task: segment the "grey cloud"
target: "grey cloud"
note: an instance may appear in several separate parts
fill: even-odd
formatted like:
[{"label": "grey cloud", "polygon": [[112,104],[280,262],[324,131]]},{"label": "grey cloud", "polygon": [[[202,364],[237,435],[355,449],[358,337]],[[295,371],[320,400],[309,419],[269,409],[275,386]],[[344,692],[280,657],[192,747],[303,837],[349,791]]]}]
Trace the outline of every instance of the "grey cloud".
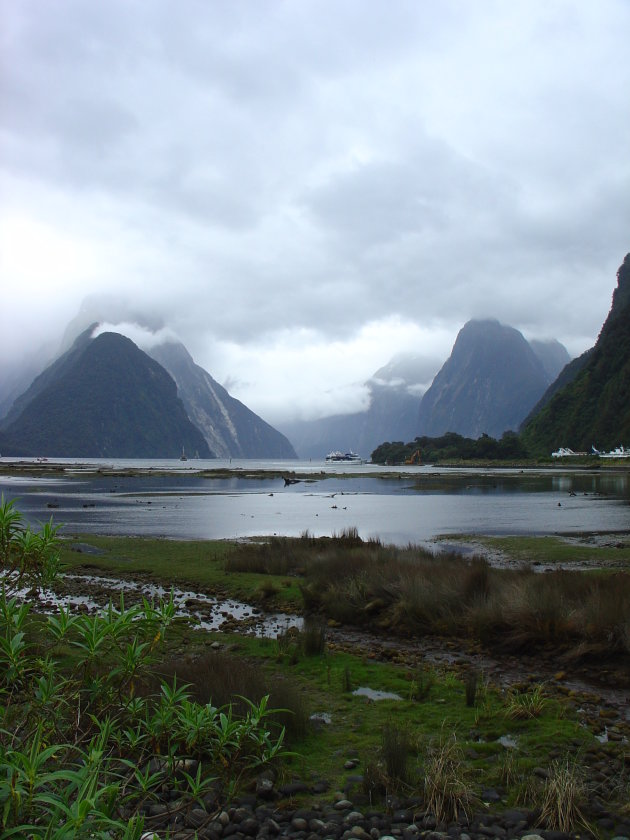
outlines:
[{"label": "grey cloud", "polygon": [[[7,285],[34,283],[62,311],[74,311],[89,292],[123,294],[139,317],[146,308],[200,352],[215,340],[256,352],[284,330],[296,335],[293,352],[300,355],[303,329],[323,340],[352,341],[366,324],[395,317],[454,334],[471,317],[494,317],[538,337],[558,337],[574,351],[595,338],[609,305],[616,269],[628,248],[630,213],[630,122],[627,104],[630,70],[623,34],[630,23],[630,9],[624,1],[514,2],[366,3],[362,0],[302,0],[298,3],[188,0],[176,7],[168,0],[19,2],[0,0],[0,187],[4,191],[0,220],[26,216],[55,236],[82,244],[81,264],[68,260],[70,280],[53,270],[58,288],[46,288],[45,267],[15,258]],[[23,307],[6,298],[1,331],[17,342],[21,331],[44,334],[52,328],[32,315],[20,329]],[[224,374],[251,385],[247,369]],[[381,364],[399,348],[387,346]]]}]

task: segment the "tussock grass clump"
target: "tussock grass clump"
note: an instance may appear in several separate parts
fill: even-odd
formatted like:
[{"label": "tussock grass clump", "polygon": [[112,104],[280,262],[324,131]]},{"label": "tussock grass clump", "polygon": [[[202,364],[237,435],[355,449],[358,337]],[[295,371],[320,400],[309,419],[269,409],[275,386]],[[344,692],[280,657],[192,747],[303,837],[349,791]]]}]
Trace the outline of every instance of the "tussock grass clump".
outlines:
[{"label": "tussock grass clump", "polygon": [[224,566],[226,572],[265,574],[270,575],[284,575],[295,573],[304,561],[304,553],[308,551],[309,540],[294,540],[287,538],[275,537],[263,542],[253,542],[242,544],[237,552],[232,553],[225,559]]},{"label": "tussock grass clump", "polygon": [[438,823],[446,823],[463,819],[469,819],[473,808],[479,803],[472,787],[469,773],[462,749],[454,735],[447,737],[443,736],[429,747],[424,765],[424,793],[427,810],[432,813]]},{"label": "tussock grass clump", "polygon": [[273,581],[263,581],[258,588],[258,592],[260,596],[263,600],[267,600],[271,599],[277,595],[280,591]]},{"label": "tussock grass clump", "polygon": [[326,626],[316,617],[306,617],[302,631],[294,626],[288,627],[277,634],[276,641],[279,660],[288,655],[291,662],[296,663],[302,655],[309,657],[322,656],[326,650]]},{"label": "tussock grass clump", "polygon": [[511,719],[518,720],[528,719],[540,716],[543,712],[547,702],[542,685],[536,685],[531,690],[523,691],[512,689],[508,692],[506,699],[506,716]]},{"label": "tussock grass clump", "polygon": [[563,761],[557,761],[552,764],[547,778],[543,786],[540,824],[550,829],[567,832],[576,830],[579,826],[588,827],[581,809],[586,795],[585,775],[583,769],[567,759]]},{"label": "tussock grass clump", "polygon": [[372,802],[391,793],[397,793],[409,787],[411,783],[411,776],[409,768],[409,761],[413,747],[411,735],[407,729],[389,723],[383,727],[380,747],[376,759],[365,766],[363,776],[363,789]]},{"label": "tussock grass clump", "polygon": [[475,669],[470,669],[465,675],[464,680],[465,696],[466,706],[471,708],[475,705],[480,676],[478,671]]},{"label": "tussock grass clump", "polygon": [[388,780],[383,767],[378,761],[371,761],[366,764],[363,771],[363,782],[362,786],[364,794],[368,797],[370,804],[374,804],[378,800],[386,796],[388,791]]},{"label": "tussock grass clump", "polygon": [[417,547],[398,548],[362,542],[354,533],[330,540],[317,541],[305,563],[300,588],[305,606],[310,612],[321,612],[341,623],[374,626],[403,633],[470,636],[507,652],[530,652],[541,646],[553,644],[564,652],[574,651],[576,658],[594,657],[606,652],[630,655],[630,574],[626,572],[607,575],[561,570],[540,574],[530,568],[496,569],[480,558],[467,559],[453,554],[434,555]]},{"label": "tussock grass clump", "polygon": [[380,752],[388,780],[392,782],[397,790],[402,786],[409,783],[409,758],[412,744],[408,731],[393,724],[388,724],[383,728]]},{"label": "tussock grass clump", "polygon": [[303,629],[300,635],[302,641],[304,656],[320,656],[324,654],[326,649],[326,629],[325,625],[315,618],[310,617],[305,620]]},{"label": "tussock grass clump", "polygon": [[[340,545],[347,548],[355,548],[363,545],[363,541],[359,535],[357,527],[352,526],[342,530],[339,534],[333,534],[331,540],[333,544]],[[375,540],[374,543],[379,545],[379,541]]]},{"label": "tussock grass clump", "polygon": [[418,702],[423,702],[429,699],[432,690],[436,681],[435,672],[433,668],[424,666],[419,666],[413,674],[410,684],[409,693],[409,699]]},{"label": "tussock grass clump", "polygon": [[522,782],[523,778],[523,774],[520,770],[514,750],[507,749],[500,760],[498,770],[498,777],[501,784],[507,789],[512,789]]}]

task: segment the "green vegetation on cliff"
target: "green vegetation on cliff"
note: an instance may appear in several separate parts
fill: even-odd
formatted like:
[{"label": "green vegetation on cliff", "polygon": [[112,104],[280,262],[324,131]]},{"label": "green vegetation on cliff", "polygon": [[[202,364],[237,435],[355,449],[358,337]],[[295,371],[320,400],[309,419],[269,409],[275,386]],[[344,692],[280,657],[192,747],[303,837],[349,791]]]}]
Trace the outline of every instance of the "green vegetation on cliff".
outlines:
[{"label": "green vegetation on cliff", "polygon": [[561,390],[556,393],[544,408],[527,422],[522,432],[523,443],[533,454],[547,454],[559,446],[568,446],[575,450],[590,451],[592,444],[602,449],[609,449],[620,444],[627,445],[630,440],[630,253],[617,272],[618,285],[613,295],[612,307],[595,346],[573,380]]}]

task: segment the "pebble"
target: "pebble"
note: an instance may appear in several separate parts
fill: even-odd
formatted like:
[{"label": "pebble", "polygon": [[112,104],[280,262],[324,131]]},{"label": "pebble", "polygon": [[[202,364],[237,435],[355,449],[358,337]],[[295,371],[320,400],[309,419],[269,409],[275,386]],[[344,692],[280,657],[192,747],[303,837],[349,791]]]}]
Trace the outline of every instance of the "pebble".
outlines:
[{"label": "pebble", "polygon": [[346,799],[342,799],[335,802],[334,808],[339,811],[343,810],[347,810],[352,808],[352,802]]},{"label": "pebble", "polygon": [[[391,800],[396,807],[386,812],[369,808],[358,810],[349,799],[343,798],[288,811],[250,795],[242,797],[228,809],[216,814],[210,809],[194,806],[182,816],[157,807],[160,803],[153,803],[154,815],[164,817],[164,824],[154,831],[145,832],[141,840],[162,840],[189,837],[194,830],[200,840],[225,840],[229,838],[286,838],[290,840],[503,840],[509,838],[524,840],[572,840],[578,835],[546,831],[539,835],[534,828],[534,814],[521,809],[509,809],[495,814],[484,811],[471,818],[470,823],[437,825],[434,817],[423,809],[421,800]],[[623,822],[618,819],[614,840],[630,840]],[[607,819],[608,813],[602,808],[601,819]],[[164,791],[167,800],[170,792]]]}]

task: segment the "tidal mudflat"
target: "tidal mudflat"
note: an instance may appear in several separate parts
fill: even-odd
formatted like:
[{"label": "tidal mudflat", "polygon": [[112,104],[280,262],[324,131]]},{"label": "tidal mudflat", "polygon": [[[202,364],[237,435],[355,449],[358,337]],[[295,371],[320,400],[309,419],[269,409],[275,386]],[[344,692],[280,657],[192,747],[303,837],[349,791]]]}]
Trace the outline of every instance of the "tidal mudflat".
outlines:
[{"label": "tidal mudflat", "polygon": [[477,534],[499,536],[622,532],[630,530],[630,491],[627,472],[592,470],[511,470],[412,468],[382,468],[368,465],[330,471],[328,465],[294,461],[282,467],[282,462],[243,462],[212,467],[212,462],[183,470],[178,463],[146,462],[120,463],[0,463],[0,491],[7,497],[19,497],[23,513],[32,521],[46,521],[52,513],[64,526],[64,533],[92,533],[164,537],[183,539],[237,539],[258,536],[298,536],[306,532],[316,536],[330,536],[353,527],[363,539],[375,538],[391,545],[422,544],[444,535]]}]

